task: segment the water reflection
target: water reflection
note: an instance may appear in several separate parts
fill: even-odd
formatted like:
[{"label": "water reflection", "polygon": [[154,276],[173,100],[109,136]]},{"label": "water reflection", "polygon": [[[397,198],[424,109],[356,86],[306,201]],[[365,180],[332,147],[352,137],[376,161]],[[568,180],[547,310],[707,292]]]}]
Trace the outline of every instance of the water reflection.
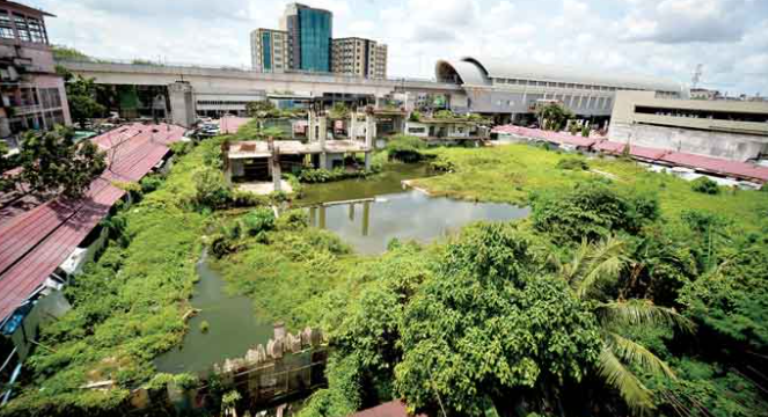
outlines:
[{"label": "water reflection", "polygon": [[360,253],[374,254],[384,252],[389,241],[395,238],[402,240],[415,240],[421,242],[428,242],[452,232],[471,222],[480,220],[503,221],[521,218],[529,215],[529,209],[505,204],[483,203],[475,203],[444,198],[431,198],[418,191],[408,191],[355,201],[338,203],[327,203],[309,208],[309,217],[311,225],[335,232],[346,242],[353,246]]}]

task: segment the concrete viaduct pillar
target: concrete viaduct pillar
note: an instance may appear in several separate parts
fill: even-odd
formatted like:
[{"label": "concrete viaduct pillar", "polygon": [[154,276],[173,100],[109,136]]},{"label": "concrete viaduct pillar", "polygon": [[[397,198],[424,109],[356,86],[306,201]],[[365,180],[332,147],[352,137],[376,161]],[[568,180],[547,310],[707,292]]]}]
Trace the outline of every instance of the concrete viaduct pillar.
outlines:
[{"label": "concrete viaduct pillar", "polygon": [[188,128],[194,125],[196,116],[193,95],[193,89],[190,83],[186,82],[178,81],[168,86],[169,96],[171,107],[171,119],[172,123]]}]

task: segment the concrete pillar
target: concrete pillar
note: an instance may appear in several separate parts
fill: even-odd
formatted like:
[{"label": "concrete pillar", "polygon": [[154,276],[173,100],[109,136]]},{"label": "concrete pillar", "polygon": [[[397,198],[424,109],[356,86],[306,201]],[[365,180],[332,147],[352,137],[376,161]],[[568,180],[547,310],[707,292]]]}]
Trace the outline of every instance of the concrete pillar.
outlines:
[{"label": "concrete pillar", "polygon": [[321,152],[320,155],[320,163],[321,169],[329,169],[327,165],[326,143],[327,129],[327,117],[319,117],[317,122],[318,128],[318,132]]},{"label": "concrete pillar", "polygon": [[348,131],[348,136],[350,140],[357,140],[357,116],[356,112],[352,111],[351,114],[350,123]]},{"label": "concrete pillar", "polygon": [[371,156],[371,151],[367,151],[366,153],[365,151],[365,170],[370,172],[372,163],[371,161],[372,157]]},{"label": "concrete pillar", "polygon": [[373,148],[375,137],[375,132],[376,128],[375,117],[371,115],[366,115],[366,129],[365,144],[369,149]]},{"label": "concrete pillar", "polygon": [[272,176],[275,193],[276,192],[282,191],[281,169],[278,158],[270,158],[272,165]]},{"label": "concrete pillar", "polygon": [[326,227],[326,207],[324,206],[320,206],[319,209],[319,228],[321,229],[325,229]]},{"label": "concrete pillar", "polygon": [[308,125],[307,138],[309,142],[313,142],[313,141],[317,140],[316,133],[316,117],[314,111],[309,110],[308,115]]},{"label": "concrete pillar", "polygon": [[352,202],[350,205],[349,203],[349,218],[350,222],[354,222],[355,216],[355,206]]},{"label": "concrete pillar", "polygon": [[171,115],[172,123],[188,128],[194,124],[195,120],[195,108],[193,98],[193,89],[190,83],[186,82],[178,81],[168,86],[169,96],[171,107]]},{"label": "concrete pillar", "polygon": [[362,236],[367,237],[369,233],[370,219],[370,201],[365,201],[363,204],[363,213]]}]

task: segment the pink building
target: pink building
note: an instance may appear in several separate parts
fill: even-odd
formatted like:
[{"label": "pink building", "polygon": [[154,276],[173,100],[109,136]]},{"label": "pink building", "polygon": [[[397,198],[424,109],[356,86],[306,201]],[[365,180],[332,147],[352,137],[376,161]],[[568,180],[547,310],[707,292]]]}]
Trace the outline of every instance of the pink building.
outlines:
[{"label": "pink building", "polygon": [[45,25],[44,17],[55,17],[46,12],[11,1],[0,0],[0,138],[5,139],[12,146],[16,145],[19,135],[28,130],[51,130],[56,124],[71,125],[71,118],[67,102],[63,78],[56,73],[53,55]]}]

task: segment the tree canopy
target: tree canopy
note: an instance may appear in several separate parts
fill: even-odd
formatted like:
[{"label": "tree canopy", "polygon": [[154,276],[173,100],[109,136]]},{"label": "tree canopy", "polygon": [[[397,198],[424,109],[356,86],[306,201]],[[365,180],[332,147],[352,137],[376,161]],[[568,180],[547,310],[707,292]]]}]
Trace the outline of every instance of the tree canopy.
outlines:
[{"label": "tree canopy", "polygon": [[23,184],[35,192],[56,192],[61,191],[64,195],[72,197],[80,196],[89,186],[92,180],[106,168],[105,155],[95,144],[89,141],[74,143],[72,130],[58,125],[53,131],[41,133],[30,131],[25,134],[20,154],[21,166],[21,173],[14,179],[18,183]]},{"label": "tree canopy", "polygon": [[59,67],[59,71],[64,76],[68,102],[73,119],[79,124],[81,128],[84,128],[87,119],[102,116],[106,110],[106,107],[98,102],[96,98],[98,87],[93,78],[86,78],[81,75],[74,75],[65,69]]}]

